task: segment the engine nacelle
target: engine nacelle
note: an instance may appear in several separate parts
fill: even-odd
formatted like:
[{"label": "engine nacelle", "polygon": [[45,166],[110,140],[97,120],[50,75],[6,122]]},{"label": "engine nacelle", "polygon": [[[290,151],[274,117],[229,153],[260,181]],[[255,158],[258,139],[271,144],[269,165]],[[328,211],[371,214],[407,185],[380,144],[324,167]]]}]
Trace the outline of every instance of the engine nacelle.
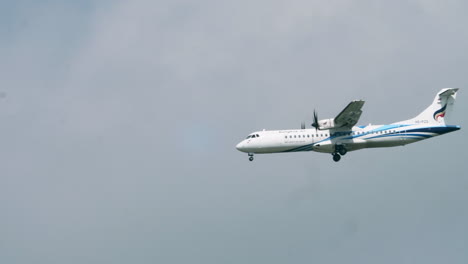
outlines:
[{"label": "engine nacelle", "polygon": [[326,129],[330,129],[335,127],[334,119],[321,119],[323,120],[319,120],[318,123],[319,127],[317,128],[323,130]]}]

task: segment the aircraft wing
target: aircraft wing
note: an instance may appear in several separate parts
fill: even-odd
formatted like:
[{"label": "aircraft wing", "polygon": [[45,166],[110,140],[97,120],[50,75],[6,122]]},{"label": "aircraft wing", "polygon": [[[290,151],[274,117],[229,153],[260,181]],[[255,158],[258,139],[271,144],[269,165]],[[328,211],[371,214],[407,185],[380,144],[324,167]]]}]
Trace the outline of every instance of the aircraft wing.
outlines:
[{"label": "aircraft wing", "polygon": [[366,101],[359,100],[358,100],[350,102],[335,118],[334,121],[335,127],[343,127],[352,128],[358,121],[362,113],[361,109],[365,102]]}]

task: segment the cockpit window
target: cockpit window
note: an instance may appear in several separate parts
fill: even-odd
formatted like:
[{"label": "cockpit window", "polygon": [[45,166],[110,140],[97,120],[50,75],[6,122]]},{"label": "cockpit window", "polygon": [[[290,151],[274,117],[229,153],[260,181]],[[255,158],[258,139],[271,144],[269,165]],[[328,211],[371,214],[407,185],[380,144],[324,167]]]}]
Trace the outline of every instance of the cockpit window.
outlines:
[{"label": "cockpit window", "polygon": [[248,138],[245,139],[255,138],[260,136],[257,134],[253,134],[246,137]]}]

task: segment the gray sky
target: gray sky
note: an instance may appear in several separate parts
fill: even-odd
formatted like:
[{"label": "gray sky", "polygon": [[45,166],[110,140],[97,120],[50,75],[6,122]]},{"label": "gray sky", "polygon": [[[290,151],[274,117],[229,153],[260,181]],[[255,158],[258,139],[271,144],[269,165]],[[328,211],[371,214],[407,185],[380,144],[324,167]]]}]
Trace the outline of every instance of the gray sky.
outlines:
[{"label": "gray sky", "polygon": [[11,1],[0,8],[0,156],[2,163],[0,182],[0,263],[395,263],[467,263],[468,259],[468,180],[464,149],[468,148],[465,130],[399,148],[364,150],[350,153],[336,164],[330,156],[314,152],[257,156],[252,164],[234,145],[253,130],[298,128],[304,119],[310,125],[313,108],[317,109],[322,118],[333,117],[352,99],[365,99],[366,103],[360,124],[384,124],[413,117],[431,103],[437,91],[444,87],[462,87],[452,120],[466,129],[468,56],[467,1],[265,1],[162,0],[156,1]]}]

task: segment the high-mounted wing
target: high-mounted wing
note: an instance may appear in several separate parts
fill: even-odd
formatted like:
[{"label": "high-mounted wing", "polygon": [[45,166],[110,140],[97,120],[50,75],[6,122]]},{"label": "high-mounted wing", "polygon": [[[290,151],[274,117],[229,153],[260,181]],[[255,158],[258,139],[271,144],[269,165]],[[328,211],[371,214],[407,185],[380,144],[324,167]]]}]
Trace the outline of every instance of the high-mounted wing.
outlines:
[{"label": "high-mounted wing", "polygon": [[361,109],[365,102],[365,101],[360,100],[356,100],[349,103],[334,119],[334,124],[336,128],[345,127],[349,128],[351,129],[358,121],[362,113]]}]

